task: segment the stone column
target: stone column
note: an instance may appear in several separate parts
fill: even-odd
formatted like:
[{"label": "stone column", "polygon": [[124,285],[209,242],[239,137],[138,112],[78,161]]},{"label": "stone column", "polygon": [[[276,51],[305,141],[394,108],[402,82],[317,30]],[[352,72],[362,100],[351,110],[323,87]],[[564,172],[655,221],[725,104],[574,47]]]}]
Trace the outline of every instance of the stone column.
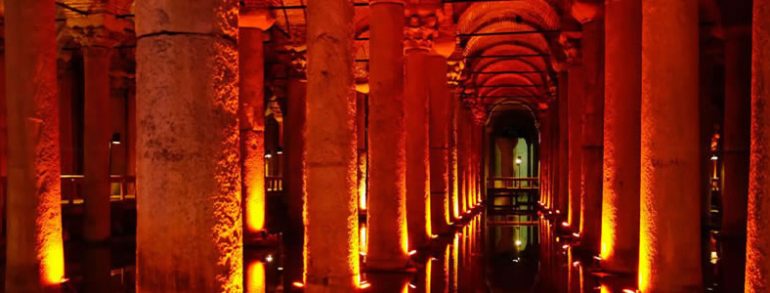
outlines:
[{"label": "stone column", "polygon": [[429,87],[428,64],[427,60],[429,55],[428,49],[424,47],[414,47],[407,49],[405,59],[405,82],[404,113],[406,130],[406,181],[407,215],[409,238],[409,250],[425,246],[428,242],[432,234],[431,227],[430,182],[429,141],[429,130],[428,103]]},{"label": "stone column", "polygon": [[[6,202],[7,180],[7,163],[8,159],[7,152],[8,145],[7,118],[6,88],[5,84],[6,80],[5,69],[5,39],[0,37],[0,236],[5,230]],[[4,33],[4,27],[0,25],[0,33]]]},{"label": "stone column", "polygon": [[745,281],[745,292],[756,293],[770,290],[770,232],[770,221],[767,217],[770,212],[770,179],[767,175],[770,170],[770,158],[766,154],[770,153],[770,100],[770,75],[768,71],[770,56],[770,19],[766,17],[770,12],[770,0],[753,0],[752,56],[751,119],[751,134],[747,226],[747,235]]},{"label": "stone column", "polygon": [[568,138],[569,142],[568,149],[568,199],[569,203],[568,220],[571,229],[576,232],[579,227],[580,221],[581,193],[581,152],[582,142],[581,135],[582,115],[580,110],[582,106],[584,91],[584,79],[585,72],[581,65],[574,65],[569,69],[568,80],[568,84],[569,96],[567,100],[569,110],[568,113]]},{"label": "stone column", "polygon": [[303,256],[302,258],[304,230],[302,213],[306,193],[305,188],[305,148],[306,144],[304,134],[306,126],[306,109],[307,83],[303,76],[290,79],[287,86],[286,111],[284,119],[284,154],[285,171],[283,175],[283,184],[287,207],[287,219],[286,232],[283,240],[287,250],[285,272],[287,289],[293,282],[302,280]]},{"label": "stone column", "polygon": [[[306,292],[352,292],[359,281],[359,251],[356,158],[356,94],[354,90],[353,65],[353,40],[354,30],[353,21],[354,9],[351,1],[328,1],[312,0],[308,2],[307,35],[308,52],[306,109],[307,119],[305,137],[307,146],[306,151],[306,185],[307,195],[305,205],[305,262]],[[402,13],[398,19],[403,21]],[[401,44],[400,34],[397,42]]]},{"label": "stone column", "polygon": [[461,103],[459,95],[455,92],[453,92],[451,104],[450,137],[450,171],[451,205],[450,209],[452,222],[459,218],[460,214],[460,204],[461,198],[459,169],[458,166],[458,131]]},{"label": "stone column", "polygon": [[61,223],[59,134],[57,94],[55,8],[54,1],[5,1],[4,11],[7,105],[8,160],[7,165],[8,179],[7,196],[7,231],[5,292],[42,292],[48,290],[57,290],[64,277],[64,261]]},{"label": "stone column", "polygon": [[596,19],[583,25],[583,63],[585,79],[585,93],[582,106],[583,121],[581,135],[582,148],[581,161],[581,188],[580,246],[593,254],[598,254],[600,249],[601,229],[602,194],[603,120],[604,93],[603,78],[604,28],[603,19]]},{"label": "stone column", "polygon": [[750,26],[727,28],[724,47],[725,53],[725,98],[723,124],[723,167],[722,174],[723,178],[722,195],[722,223],[720,235],[724,249],[721,258],[721,263],[725,268],[722,279],[724,288],[734,288],[738,291],[743,291],[744,270],[745,266],[747,195],[748,197],[749,167],[751,95],[751,39]]},{"label": "stone column", "polygon": [[639,289],[643,292],[688,292],[701,291],[700,216],[700,169],[699,130],[698,71],[698,1],[688,0],[675,2],[658,0],[642,1],[642,48],[641,151],[639,273]]},{"label": "stone column", "polygon": [[265,121],[264,88],[264,64],[263,31],[271,26],[274,21],[266,14],[268,12],[244,5],[241,9],[239,24],[239,61],[240,65],[239,108],[241,165],[244,231],[246,238],[258,236],[259,232],[264,232],[266,228],[265,224],[266,214],[264,142]]},{"label": "stone column", "polygon": [[368,217],[369,233],[367,267],[382,270],[396,270],[405,268],[408,260],[408,239],[406,211],[406,169],[404,109],[403,41],[404,21],[404,5],[403,1],[374,1],[370,3],[370,18],[379,20],[370,24],[370,83],[371,91],[370,95],[369,150],[370,165],[369,167],[370,191]]},{"label": "stone column", "polygon": [[451,103],[452,96],[448,88],[446,75],[447,69],[446,58],[440,55],[430,55],[427,59],[426,67],[430,74],[429,83],[429,115],[430,167],[431,213],[433,232],[447,232],[449,227],[451,202],[450,198],[449,165],[449,147],[451,116]]},{"label": "stone column", "polygon": [[110,198],[111,194],[110,175],[111,126],[109,122],[112,117],[110,103],[110,66],[113,50],[108,43],[98,43],[98,39],[96,43],[85,44],[83,48],[85,90],[84,105],[83,147],[84,157],[83,168],[84,178],[83,187],[84,207],[83,236],[86,241],[93,242],[100,242],[107,241],[110,236],[111,221],[110,212]]},{"label": "stone column", "polygon": [[135,7],[137,22],[137,120],[138,128],[137,155],[137,185],[144,196],[137,203],[137,291],[156,292],[183,291],[212,292],[242,292],[242,199],[241,194],[238,85],[239,77],[237,37],[238,2],[232,0],[224,1],[209,0],[195,1],[139,1]]},{"label": "stone column", "polygon": [[569,198],[569,128],[569,120],[568,101],[569,97],[568,80],[568,73],[565,71],[559,74],[560,83],[558,89],[558,115],[558,123],[558,136],[558,162],[554,163],[559,166],[557,175],[558,193],[557,195],[559,204],[557,210],[564,215],[568,214],[570,205]]},{"label": "stone column", "polygon": [[641,108],[640,102],[641,88],[641,0],[624,0],[609,2],[605,6],[605,56],[604,148],[601,244],[600,254],[602,268],[613,271],[634,272],[637,266],[639,230],[639,203]]}]

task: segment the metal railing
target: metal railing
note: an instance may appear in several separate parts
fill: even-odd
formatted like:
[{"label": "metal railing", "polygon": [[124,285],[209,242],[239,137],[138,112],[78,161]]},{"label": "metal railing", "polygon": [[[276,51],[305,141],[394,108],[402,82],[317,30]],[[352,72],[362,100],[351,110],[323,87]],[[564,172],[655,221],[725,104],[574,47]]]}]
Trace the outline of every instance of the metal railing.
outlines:
[{"label": "metal railing", "polygon": [[265,177],[265,187],[267,192],[282,192],[283,190],[283,178],[279,176],[269,176]]},{"label": "metal railing", "polygon": [[488,188],[495,189],[510,189],[525,190],[529,189],[531,190],[535,190],[539,188],[539,177],[490,177],[488,184]]},{"label": "metal railing", "polygon": [[[76,174],[77,175],[68,174],[66,175],[61,175],[62,204],[65,205],[69,204],[78,205],[84,203],[83,191],[84,175]],[[135,200],[136,198],[135,176],[110,175],[110,201],[118,201]]]}]

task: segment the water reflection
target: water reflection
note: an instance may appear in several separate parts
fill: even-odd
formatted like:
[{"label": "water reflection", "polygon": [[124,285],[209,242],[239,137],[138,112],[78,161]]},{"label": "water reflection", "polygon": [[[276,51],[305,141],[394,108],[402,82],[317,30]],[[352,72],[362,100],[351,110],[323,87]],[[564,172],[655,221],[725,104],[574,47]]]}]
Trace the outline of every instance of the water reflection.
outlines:
[{"label": "water reflection", "polygon": [[[568,240],[558,235],[553,223],[536,215],[488,216],[482,214],[466,220],[452,232],[438,237],[429,249],[419,252],[413,256],[414,271],[395,273],[363,273],[362,278],[369,286],[360,291],[389,293],[400,292],[475,293],[480,292],[553,292],[559,293],[588,292],[633,292],[635,276],[610,276],[595,272],[596,259],[572,248]],[[65,292],[135,292],[134,246],[130,242],[106,247],[72,246],[66,250],[68,281],[65,286]],[[302,280],[302,247],[293,247],[292,242],[285,239],[280,247],[256,249],[246,248],[244,255],[244,292],[257,293],[280,292],[303,292],[302,287],[291,285]]]}]

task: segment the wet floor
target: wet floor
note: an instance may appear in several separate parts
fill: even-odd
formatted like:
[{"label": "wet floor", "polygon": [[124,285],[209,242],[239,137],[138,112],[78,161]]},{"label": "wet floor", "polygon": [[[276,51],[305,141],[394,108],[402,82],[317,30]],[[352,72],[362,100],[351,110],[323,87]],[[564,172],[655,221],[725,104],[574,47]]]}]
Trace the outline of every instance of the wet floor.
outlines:
[{"label": "wet floor", "polygon": [[[593,271],[598,260],[571,247],[568,237],[560,237],[554,224],[536,215],[488,216],[480,213],[457,226],[455,231],[436,239],[430,248],[422,250],[412,256],[415,269],[412,273],[363,273],[362,280],[366,287],[363,292],[513,292],[634,292],[634,276],[609,276]],[[68,280],[65,285],[63,292],[135,292],[134,246],[131,242],[107,247],[83,247],[79,245],[68,245],[66,251]],[[244,273],[244,285],[247,292],[301,292],[301,253],[282,245],[277,247],[245,250]],[[365,261],[365,252],[361,259]]]}]

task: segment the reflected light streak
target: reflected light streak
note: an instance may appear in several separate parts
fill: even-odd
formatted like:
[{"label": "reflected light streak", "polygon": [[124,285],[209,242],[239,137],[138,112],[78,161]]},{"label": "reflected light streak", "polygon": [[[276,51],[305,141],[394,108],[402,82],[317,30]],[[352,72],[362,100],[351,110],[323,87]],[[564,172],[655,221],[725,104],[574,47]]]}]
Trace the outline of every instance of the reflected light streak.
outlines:
[{"label": "reflected light streak", "polygon": [[365,256],[367,253],[367,227],[365,222],[364,222],[360,224],[359,233],[359,242],[360,240],[359,250],[360,254]]},{"label": "reflected light streak", "polygon": [[266,278],[265,273],[265,268],[264,263],[258,260],[254,260],[248,265],[247,270],[247,288],[246,292],[251,293],[262,293],[266,292],[266,288],[265,281]]}]

